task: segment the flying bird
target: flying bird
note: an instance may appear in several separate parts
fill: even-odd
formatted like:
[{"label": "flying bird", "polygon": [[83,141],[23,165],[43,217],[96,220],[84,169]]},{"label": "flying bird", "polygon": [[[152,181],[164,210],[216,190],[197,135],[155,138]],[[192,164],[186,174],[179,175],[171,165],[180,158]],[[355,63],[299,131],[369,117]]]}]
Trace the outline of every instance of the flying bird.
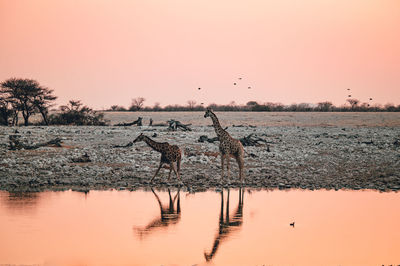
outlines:
[{"label": "flying bird", "polygon": [[201,90],[200,86],[198,89],[199,90]]},{"label": "flying bird", "polygon": [[294,227],[295,226],[295,222],[291,222],[293,223],[290,223],[290,226]]},{"label": "flying bird", "polygon": [[372,100],[372,98],[369,98],[369,100]]},{"label": "flying bird", "polygon": [[250,85],[248,88],[249,89],[251,89]]},{"label": "flying bird", "polygon": [[348,97],[351,97],[351,95],[348,95]]},{"label": "flying bird", "polygon": [[347,90],[350,90],[350,88],[347,88]]},{"label": "flying bird", "polygon": [[232,84],[235,85],[236,85],[236,81],[235,83]]},{"label": "flying bird", "polygon": [[243,78],[240,77],[237,79],[241,80]]}]

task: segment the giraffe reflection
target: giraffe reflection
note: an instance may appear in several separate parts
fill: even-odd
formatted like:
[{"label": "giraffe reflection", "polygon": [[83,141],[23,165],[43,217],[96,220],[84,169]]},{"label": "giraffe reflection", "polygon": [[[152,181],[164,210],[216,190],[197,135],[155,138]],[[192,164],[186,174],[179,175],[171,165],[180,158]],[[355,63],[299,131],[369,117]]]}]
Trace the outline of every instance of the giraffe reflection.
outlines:
[{"label": "giraffe reflection", "polygon": [[230,217],[229,212],[230,189],[227,190],[227,196],[226,207],[225,220],[224,217],[224,195],[222,190],[221,193],[221,204],[219,220],[219,227],[218,232],[214,240],[212,249],[209,253],[205,252],[204,255],[206,260],[210,262],[216,253],[221,242],[227,239],[233,232],[238,230],[242,224],[243,220],[243,209],[244,195],[244,191],[241,187],[238,192],[239,192],[239,198],[238,205],[234,213],[233,217]]},{"label": "giraffe reflection", "polygon": [[[152,232],[160,228],[167,227],[172,224],[177,224],[181,218],[180,199],[180,188],[172,199],[171,193],[169,188],[168,190],[169,200],[168,206],[163,205],[159,197],[152,187],[151,189],[152,192],[156,198],[161,212],[161,216],[155,218],[149,223],[143,227],[135,227],[134,229],[137,233],[137,234],[141,239]],[[175,207],[175,201],[176,203],[176,210]]]}]

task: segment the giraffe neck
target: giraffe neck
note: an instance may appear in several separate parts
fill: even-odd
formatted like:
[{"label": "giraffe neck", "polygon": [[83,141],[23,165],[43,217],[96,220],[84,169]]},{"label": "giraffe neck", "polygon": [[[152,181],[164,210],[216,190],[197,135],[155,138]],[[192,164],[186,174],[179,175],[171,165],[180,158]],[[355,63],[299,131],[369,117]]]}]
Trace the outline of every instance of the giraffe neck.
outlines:
[{"label": "giraffe neck", "polygon": [[161,145],[158,144],[161,144],[153,140],[146,136],[144,140],[148,145],[149,146],[154,150],[159,151],[157,152],[161,152]]},{"label": "giraffe neck", "polygon": [[218,119],[214,113],[211,113],[210,116],[213,122],[213,126],[217,135],[217,136],[221,136],[222,135],[224,131],[220,124]]}]

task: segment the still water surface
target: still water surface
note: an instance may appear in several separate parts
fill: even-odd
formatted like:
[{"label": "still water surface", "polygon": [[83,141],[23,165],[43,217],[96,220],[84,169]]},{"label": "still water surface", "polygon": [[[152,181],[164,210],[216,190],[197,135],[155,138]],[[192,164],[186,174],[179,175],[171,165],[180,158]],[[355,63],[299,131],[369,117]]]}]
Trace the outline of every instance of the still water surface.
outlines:
[{"label": "still water surface", "polygon": [[381,193],[373,191],[303,191],[299,190],[283,191],[256,191],[233,189],[220,192],[211,191],[193,194],[176,191],[91,191],[87,194],[72,191],[31,193],[16,193],[0,192],[0,264],[81,265],[295,265],[400,265],[400,193]]}]

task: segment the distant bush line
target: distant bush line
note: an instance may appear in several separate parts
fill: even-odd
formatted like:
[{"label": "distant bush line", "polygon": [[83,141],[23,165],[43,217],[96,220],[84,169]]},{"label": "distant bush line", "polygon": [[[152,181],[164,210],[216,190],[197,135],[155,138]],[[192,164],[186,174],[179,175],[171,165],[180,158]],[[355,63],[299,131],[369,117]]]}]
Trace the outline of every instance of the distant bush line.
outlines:
[{"label": "distant bush line", "polygon": [[[26,126],[30,124],[29,120],[34,114],[38,114],[42,117],[42,121],[35,123],[41,125],[105,125],[109,122],[104,119],[104,114],[84,105],[78,100],[70,100],[68,104],[60,106],[55,114],[49,114],[50,107],[54,106],[57,98],[54,94],[54,90],[40,85],[38,81],[31,79],[11,78],[0,83],[0,125],[11,126],[20,125],[19,118],[23,117],[23,124]],[[335,106],[329,101],[320,102],[316,104],[303,103],[287,105],[269,102],[261,103],[254,101],[250,101],[243,105],[237,105],[234,101],[226,105],[211,104],[205,107],[203,103],[199,104],[192,100],[187,101],[187,105],[168,105],[162,108],[158,102],[152,107],[144,106],[145,98],[141,97],[137,97],[132,99],[131,105],[127,108],[117,105],[113,105],[105,111],[134,111],[155,112],[204,111],[207,107],[217,111],[224,111],[228,112],[235,111],[268,112],[400,112],[400,105],[387,104],[383,106],[376,104],[372,105],[371,98],[369,103],[361,103],[358,99],[348,98],[345,104],[339,107]]]},{"label": "distant bush line", "polygon": [[[133,107],[126,108],[122,106],[115,105],[104,111],[112,111],[129,112],[133,111],[154,112],[178,112],[183,111],[187,112],[194,111],[205,111],[207,107],[216,111],[233,112],[237,111],[258,112],[400,112],[400,105],[387,104],[383,106],[379,105],[375,105],[371,106],[366,103],[359,104],[358,102],[338,107],[329,102],[322,102],[314,105],[306,103],[285,105],[280,103],[271,103],[259,104],[253,101],[251,101],[244,105],[238,105],[234,104],[224,105],[211,104],[207,106],[199,105],[189,106],[191,105],[169,105],[162,107],[158,105],[151,107],[146,106],[138,109],[137,107],[131,108]],[[356,99],[351,99],[356,101]]]}]

